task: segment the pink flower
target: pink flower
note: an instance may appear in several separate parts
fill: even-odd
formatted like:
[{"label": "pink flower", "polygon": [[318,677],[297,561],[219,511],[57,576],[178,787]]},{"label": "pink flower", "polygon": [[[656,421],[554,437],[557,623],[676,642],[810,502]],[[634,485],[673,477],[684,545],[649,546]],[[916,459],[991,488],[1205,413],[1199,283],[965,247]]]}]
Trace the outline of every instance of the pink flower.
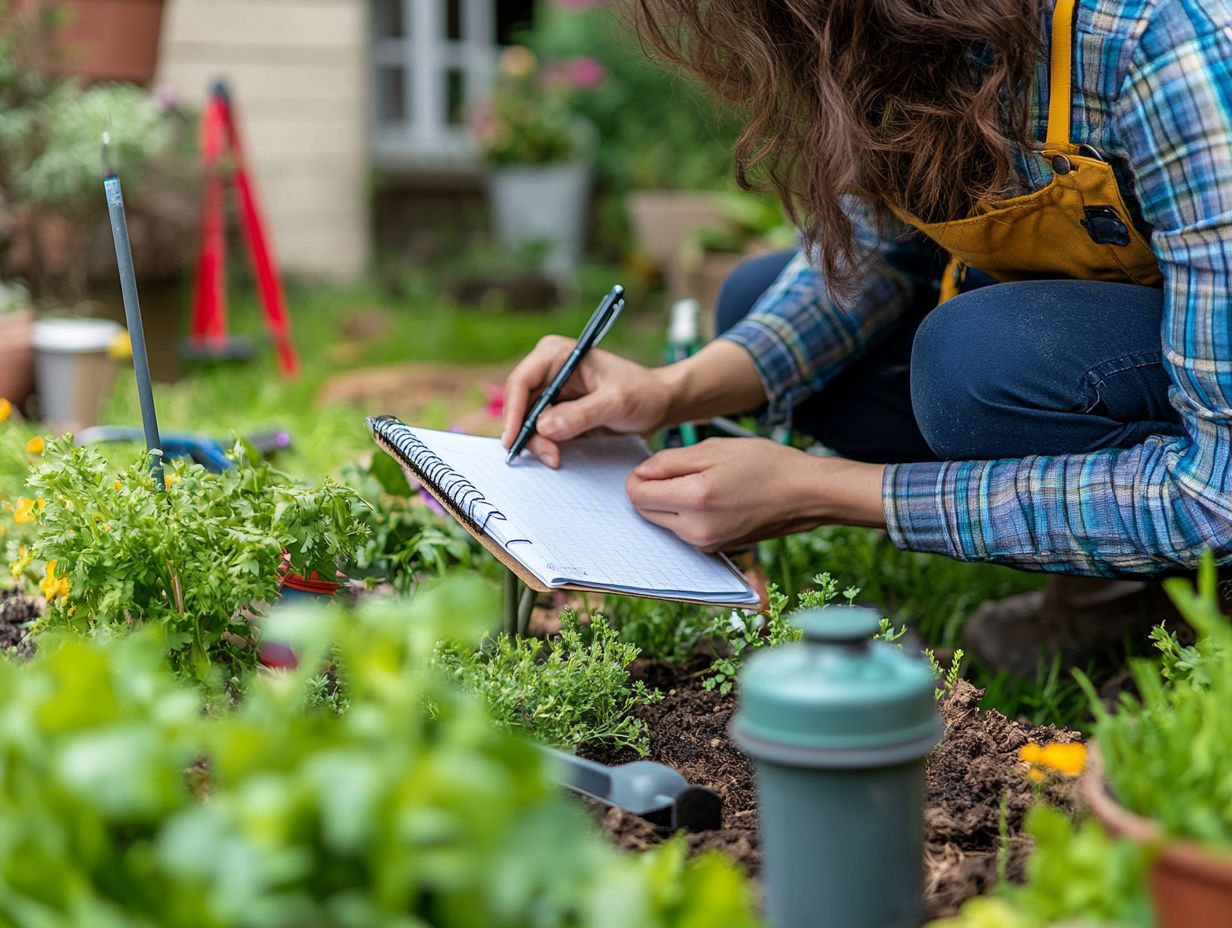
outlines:
[{"label": "pink flower", "polygon": [[602,63],[593,57],[586,56],[575,59],[567,64],[571,85],[579,89],[593,89],[602,83],[608,76],[607,70]]},{"label": "pink flower", "polygon": [[551,89],[590,90],[601,84],[608,76],[607,70],[602,63],[592,57],[582,57],[549,65],[541,71],[543,85]]},{"label": "pink flower", "polygon": [[488,418],[494,420],[499,420],[503,417],[504,403],[504,387],[500,385],[490,385],[488,388],[488,400],[485,413]]}]

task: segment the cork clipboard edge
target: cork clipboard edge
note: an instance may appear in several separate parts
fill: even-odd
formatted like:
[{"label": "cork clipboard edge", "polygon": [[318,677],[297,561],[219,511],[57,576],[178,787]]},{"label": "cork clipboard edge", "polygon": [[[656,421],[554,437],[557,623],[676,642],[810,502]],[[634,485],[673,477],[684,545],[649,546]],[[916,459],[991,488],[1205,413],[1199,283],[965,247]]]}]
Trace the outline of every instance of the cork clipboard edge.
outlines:
[{"label": "cork clipboard edge", "polygon": [[[577,592],[605,594],[726,608],[755,609],[760,605],[741,601],[728,602],[692,599],[685,597],[658,596],[651,593],[626,590],[616,590],[599,586],[587,586],[568,584],[555,587],[548,586],[504,548],[460,513],[449,499],[404,462],[391,446],[378,435],[374,434],[375,443],[394,459],[402,469],[409,483],[424,488],[458,523],[504,566],[512,572],[524,585],[538,593],[548,593],[555,589],[563,589]],[[739,576],[734,566],[728,562],[728,568]]]}]

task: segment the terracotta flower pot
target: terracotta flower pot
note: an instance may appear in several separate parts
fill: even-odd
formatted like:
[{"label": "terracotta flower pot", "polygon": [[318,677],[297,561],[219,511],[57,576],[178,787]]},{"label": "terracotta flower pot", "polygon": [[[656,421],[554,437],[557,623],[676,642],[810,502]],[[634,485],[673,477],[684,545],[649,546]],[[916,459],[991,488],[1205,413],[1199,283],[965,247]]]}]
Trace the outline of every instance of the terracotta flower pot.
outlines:
[{"label": "terracotta flower pot", "polygon": [[681,245],[697,229],[724,225],[725,221],[722,210],[722,194],[701,191],[636,191],[628,195],[626,202],[634,235],[640,250],[662,269],[672,295],[677,298],[687,296],[688,281],[680,263]]},{"label": "terracotta flower pot", "polygon": [[1167,837],[1158,823],[1138,815],[1121,806],[1111,793],[1098,752],[1093,750],[1081,783],[1082,795],[1096,817],[1110,833],[1146,847],[1157,849],[1157,855],[1149,870],[1150,887],[1160,928],[1189,928],[1232,924],[1232,852],[1222,852],[1206,848],[1193,841]]},{"label": "terracotta flower pot", "polygon": [[52,6],[64,11],[64,25],[56,30],[45,47],[35,53],[40,67],[51,73],[80,77],[88,81],[118,80],[149,84],[156,72],[165,0],[22,0],[14,6],[17,16],[34,15]]},{"label": "terracotta flower pot", "polygon": [[8,400],[15,406],[20,408],[33,392],[34,380],[33,311],[28,309],[0,314],[0,397]]}]

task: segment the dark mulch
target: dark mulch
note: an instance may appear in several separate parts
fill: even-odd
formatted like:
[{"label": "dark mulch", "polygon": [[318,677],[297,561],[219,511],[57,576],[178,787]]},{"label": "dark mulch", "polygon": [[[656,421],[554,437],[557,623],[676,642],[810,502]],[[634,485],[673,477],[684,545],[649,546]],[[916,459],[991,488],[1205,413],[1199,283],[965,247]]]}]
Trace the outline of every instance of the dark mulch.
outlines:
[{"label": "dark mulch", "polygon": [[28,633],[29,624],[42,616],[44,607],[42,598],[24,595],[14,590],[0,592],[0,650],[16,649],[19,654],[27,656],[33,652],[33,647],[29,640]]},{"label": "dark mulch", "polygon": [[[990,888],[997,878],[998,856],[1003,856],[1008,875],[1019,877],[1030,845],[1022,830],[1023,818],[1038,796],[1038,788],[1028,779],[1016,753],[1027,742],[1069,741],[1079,735],[1049,727],[1033,728],[994,712],[977,709],[981,692],[963,681],[941,706],[947,736],[929,760],[926,778],[925,888],[930,917],[952,914],[963,901]],[[736,861],[755,878],[761,865],[753,763],[734,747],[727,733],[736,699],[701,689],[699,676],[685,670],[677,678],[683,682],[672,689],[673,674],[659,666],[637,667],[638,675],[665,692],[662,702],[641,709],[652,734],[651,758],[678,769],[691,783],[715,789],[724,799],[723,826],[720,830],[685,836],[691,850],[717,849]],[[601,820],[621,848],[644,851],[664,837],[644,820],[617,810],[604,810]],[[1052,785],[1046,789],[1049,800],[1067,802],[1064,785]],[[602,758],[608,762],[624,762],[631,756]]]}]

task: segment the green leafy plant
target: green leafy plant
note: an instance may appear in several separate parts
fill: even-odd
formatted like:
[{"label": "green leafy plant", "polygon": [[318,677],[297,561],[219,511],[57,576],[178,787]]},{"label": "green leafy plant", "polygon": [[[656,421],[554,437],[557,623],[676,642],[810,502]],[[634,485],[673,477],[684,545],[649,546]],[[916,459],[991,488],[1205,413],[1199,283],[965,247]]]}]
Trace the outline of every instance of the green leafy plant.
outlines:
[{"label": "green leafy plant", "polygon": [[437,661],[467,690],[482,699],[495,723],[522,732],[542,742],[571,749],[584,747],[614,750],[629,748],[646,757],[649,749],[649,734],[645,722],[630,714],[638,705],[659,701],[661,694],[651,691],[640,681],[631,682],[627,667],[638,655],[637,647],[624,642],[602,616],[597,615],[584,627],[571,609],[561,612],[561,633],[550,640],[511,637],[502,633],[478,649],[446,644],[441,648]]},{"label": "green leafy plant", "polygon": [[263,462],[251,461],[237,445],[235,467],[213,475],[197,464],[169,472],[167,492],[156,492],[144,458],[118,474],[111,473],[105,460],[90,447],[74,447],[69,436],[55,441],[29,475],[28,485],[45,503],[37,519],[33,553],[47,563],[43,589],[50,602],[46,625],[84,630],[120,630],[146,623],[162,626],[172,663],[180,672],[215,685],[255,665],[251,626],[240,610],[276,600],[284,548],[333,565],[364,537],[353,510],[354,492],[329,481],[314,489],[296,484]]},{"label": "green leafy plant", "polygon": [[351,463],[343,468],[342,479],[366,502],[355,504],[356,516],[367,529],[367,537],[356,548],[352,559],[357,571],[373,582],[388,581],[398,593],[408,594],[427,578],[440,577],[453,568],[481,569],[487,562],[480,558],[481,546],[453,519],[436,512],[425,503],[424,497],[411,490],[399,466],[387,455],[378,452],[366,465]]},{"label": "green leafy plant", "polygon": [[[771,584],[768,589],[768,609],[764,615],[735,611],[715,619],[711,627],[712,636],[722,651],[711,664],[710,673],[702,683],[706,690],[716,690],[725,695],[734,690],[739,670],[750,651],[802,639],[803,632],[791,623],[784,611],[788,605],[788,597]],[[812,602],[822,603],[825,593],[820,593]]]},{"label": "green leafy plant", "polygon": [[1162,632],[1155,637],[1164,654],[1163,664],[1139,659],[1131,665],[1138,695],[1123,695],[1115,712],[1107,710],[1088,678],[1079,677],[1095,716],[1095,736],[1113,794],[1127,809],[1158,822],[1167,834],[1224,849],[1232,848],[1232,733],[1232,626],[1221,611],[1214,560],[1205,556],[1195,589],[1182,579],[1166,581],[1168,591],[1181,614],[1198,633],[1195,645],[1182,649],[1173,637]]},{"label": "green leafy plant", "polygon": [[609,624],[617,630],[621,639],[637,648],[641,657],[656,660],[677,667],[684,665],[699,654],[704,641],[708,638],[719,613],[714,610],[692,604],[641,598],[609,596],[605,598],[601,612]]},{"label": "green leafy plant", "polygon": [[1076,824],[1056,809],[1040,805],[1028,814],[1025,827],[1036,847],[1027,864],[1027,879],[1021,887],[1002,882],[993,894],[968,900],[958,916],[930,922],[929,928],[1152,928],[1155,924],[1146,890],[1146,853],[1128,842],[1111,839],[1094,820]]},{"label": "green leafy plant", "polygon": [[[255,676],[242,704],[229,711],[204,714],[200,693],[168,672],[158,627],[107,640],[51,636],[28,663],[0,663],[0,752],[5,758],[5,790],[0,791],[0,920],[17,926],[78,925],[141,928],[269,928],[433,925],[439,928],[602,928],[609,925],[755,927],[748,887],[728,862],[714,855],[690,863],[680,842],[637,856],[624,856],[595,835],[585,813],[548,784],[540,757],[523,741],[488,725],[479,702],[462,694],[430,667],[433,644],[441,634],[472,636],[492,603],[474,583],[459,582],[422,594],[410,604],[382,603],[349,615],[339,610],[287,611],[270,615],[271,630],[305,657],[298,670]],[[342,714],[306,709],[320,662],[327,659],[343,666],[350,709]]]}]

